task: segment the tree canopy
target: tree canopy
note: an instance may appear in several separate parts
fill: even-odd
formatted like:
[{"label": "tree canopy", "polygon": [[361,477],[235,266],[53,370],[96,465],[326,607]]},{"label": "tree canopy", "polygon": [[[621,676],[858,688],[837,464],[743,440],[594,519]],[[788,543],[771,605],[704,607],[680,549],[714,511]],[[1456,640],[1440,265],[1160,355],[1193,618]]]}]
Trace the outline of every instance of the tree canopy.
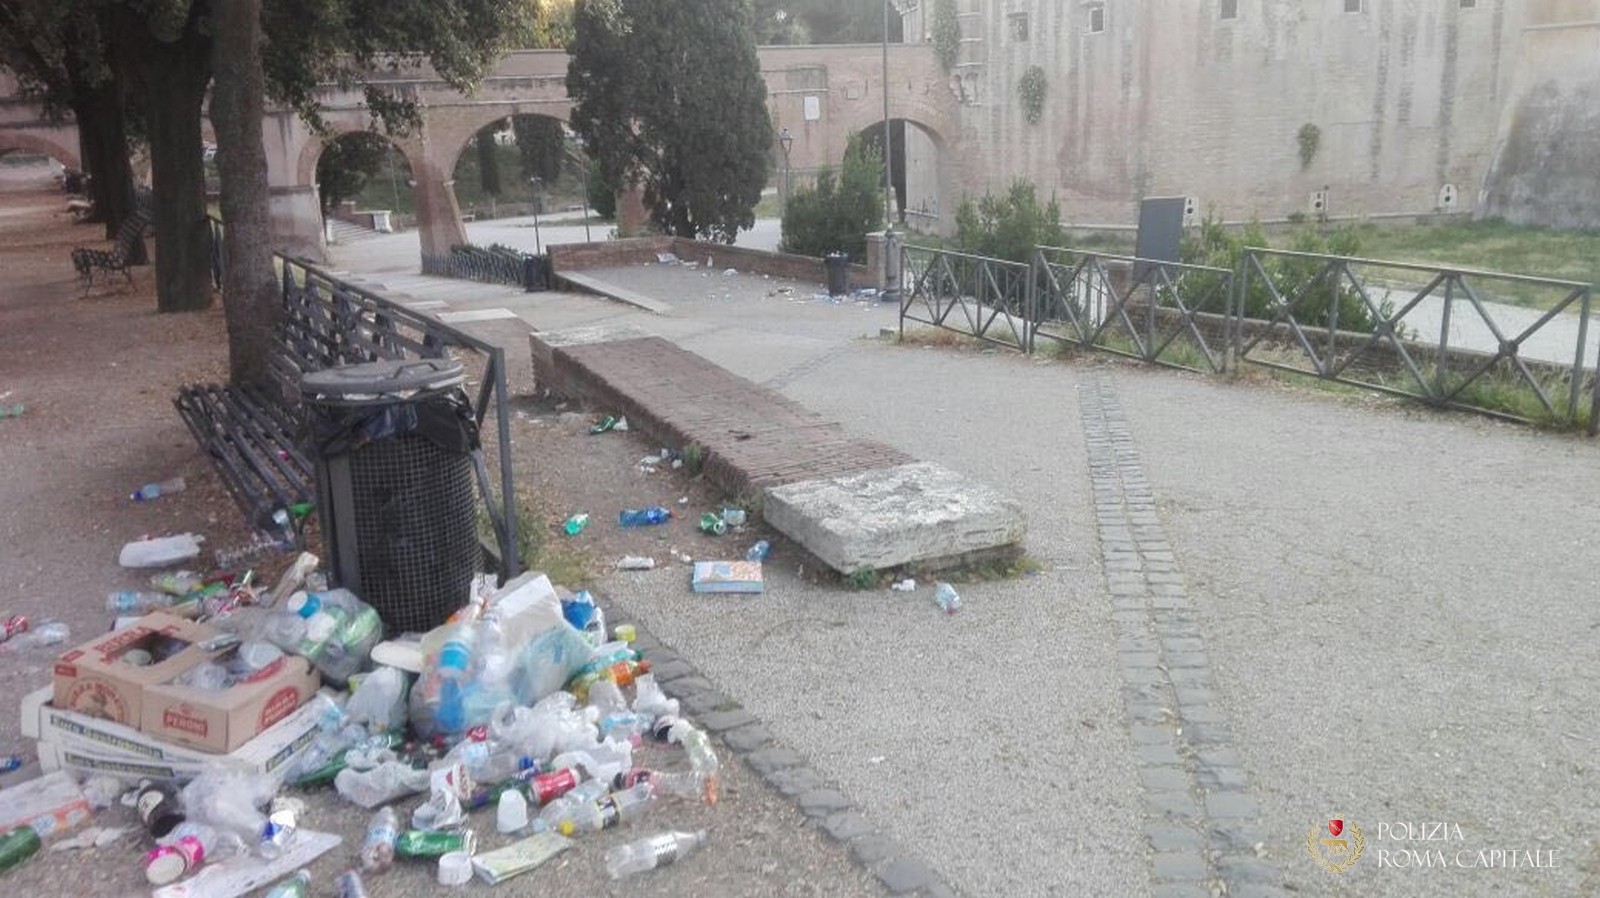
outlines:
[{"label": "tree canopy", "polygon": [[760,74],[748,0],[701,0],[695,3],[664,3],[653,0],[579,0],[566,87],[574,102],[571,121],[608,181],[641,185],[652,222],[671,234],[731,242],[738,230],[753,226],[755,208],[770,170],[774,133],[766,107],[766,86]]}]

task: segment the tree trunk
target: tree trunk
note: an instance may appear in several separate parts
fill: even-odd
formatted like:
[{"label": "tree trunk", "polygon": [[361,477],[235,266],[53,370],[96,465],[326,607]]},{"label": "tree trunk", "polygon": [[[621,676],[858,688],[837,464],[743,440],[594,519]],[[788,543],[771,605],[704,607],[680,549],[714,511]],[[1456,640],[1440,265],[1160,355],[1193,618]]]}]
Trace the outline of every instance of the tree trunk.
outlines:
[{"label": "tree trunk", "polygon": [[214,86],[210,113],[218,144],[217,162],[221,181],[221,213],[225,223],[223,297],[229,337],[230,377],[235,386],[266,385],[270,378],[270,352],[275,328],[283,313],[272,261],[267,164],[263,143],[264,83],[261,49],[261,0],[227,0],[215,4],[212,18]]},{"label": "tree trunk", "polygon": [[[122,93],[116,81],[111,80],[94,87],[75,86],[72,108],[80,136],[80,150],[85,171],[90,175],[91,194],[97,218],[105,223],[107,240],[113,238],[134,207],[134,184],[126,143]],[[141,259],[139,265],[148,261]]]},{"label": "tree trunk", "polygon": [[196,311],[210,306],[212,295],[201,123],[202,106],[210,74],[210,40],[201,34],[198,3],[181,35],[173,40],[158,40],[151,34],[149,23],[129,6],[118,5],[119,59],[128,61],[130,70],[142,86],[152,170],[156,247],[156,279],[158,312]]}]

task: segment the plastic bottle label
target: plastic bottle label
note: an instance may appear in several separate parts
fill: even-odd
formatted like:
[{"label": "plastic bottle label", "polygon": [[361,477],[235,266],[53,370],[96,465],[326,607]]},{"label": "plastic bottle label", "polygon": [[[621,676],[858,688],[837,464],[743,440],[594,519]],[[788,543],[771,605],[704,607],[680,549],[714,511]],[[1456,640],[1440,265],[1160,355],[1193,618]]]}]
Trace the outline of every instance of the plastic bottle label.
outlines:
[{"label": "plastic bottle label", "polygon": [[381,845],[394,846],[399,839],[399,831],[393,827],[383,825],[369,828],[366,838],[365,845],[371,847]]}]

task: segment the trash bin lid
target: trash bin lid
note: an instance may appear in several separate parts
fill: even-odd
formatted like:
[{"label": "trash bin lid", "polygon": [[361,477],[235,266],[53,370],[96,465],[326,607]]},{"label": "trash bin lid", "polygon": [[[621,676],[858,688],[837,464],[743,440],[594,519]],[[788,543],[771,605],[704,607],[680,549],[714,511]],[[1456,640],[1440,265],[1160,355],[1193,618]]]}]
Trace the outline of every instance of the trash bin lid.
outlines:
[{"label": "trash bin lid", "polygon": [[303,396],[328,400],[358,401],[385,398],[403,398],[418,392],[449,388],[462,384],[465,379],[463,366],[454,359],[439,359],[386,360],[336,367],[306,373],[302,376],[301,387]]}]

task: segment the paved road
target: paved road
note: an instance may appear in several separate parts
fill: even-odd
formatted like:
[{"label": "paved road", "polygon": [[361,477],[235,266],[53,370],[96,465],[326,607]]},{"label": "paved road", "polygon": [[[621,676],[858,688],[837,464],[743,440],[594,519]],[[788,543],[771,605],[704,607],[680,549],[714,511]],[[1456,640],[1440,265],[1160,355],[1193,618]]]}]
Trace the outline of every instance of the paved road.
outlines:
[{"label": "paved road", "polygon": [[[1022,498],[1031,522],[1027,548],[1042,566],[1034,578],[964,587],[962,616],[939,617],[927,594],[847,593],[804,586],[779,564],[764,599],[735,603],[690,595],[672,571],[637,575],[613,585],[617,598],[844,789],[870,819],[921,854],[965,895],[1237,895],[1567,895],[1600,891],[1592,823],[1600,809],[1594,757],[1596,566],[1596,444],[1458,416],[1095,362],[1038,363],[1006,352],[977,353],[894,345],[874,338],[895,316],[880,306],[807,301],[815,286],[654,265],[593,273],[673,305],[657,316],[601,299],[452,284],[424,289],[444,310],[505,309],[511,318],[463,327],[552,329],[607,321],[638,324],[841,421],[850,429],[979,478]],[[1308,857],[1306,840],[1336,816],[1365,832],[1364,855],[1345,873],[1325,872]],[[1468,869],[1483,849],[1555,852],[1555,869]],[[339,264],[373,271],[365,243],[340,254]],[[393,287],[425,292],[413,276],[381,275]],[[1450,866],[1418,869],[1409,850],[1441,858]],[[1396,836],[1437,834],[1437,821],[1451,842],[1407,842]]]}]

